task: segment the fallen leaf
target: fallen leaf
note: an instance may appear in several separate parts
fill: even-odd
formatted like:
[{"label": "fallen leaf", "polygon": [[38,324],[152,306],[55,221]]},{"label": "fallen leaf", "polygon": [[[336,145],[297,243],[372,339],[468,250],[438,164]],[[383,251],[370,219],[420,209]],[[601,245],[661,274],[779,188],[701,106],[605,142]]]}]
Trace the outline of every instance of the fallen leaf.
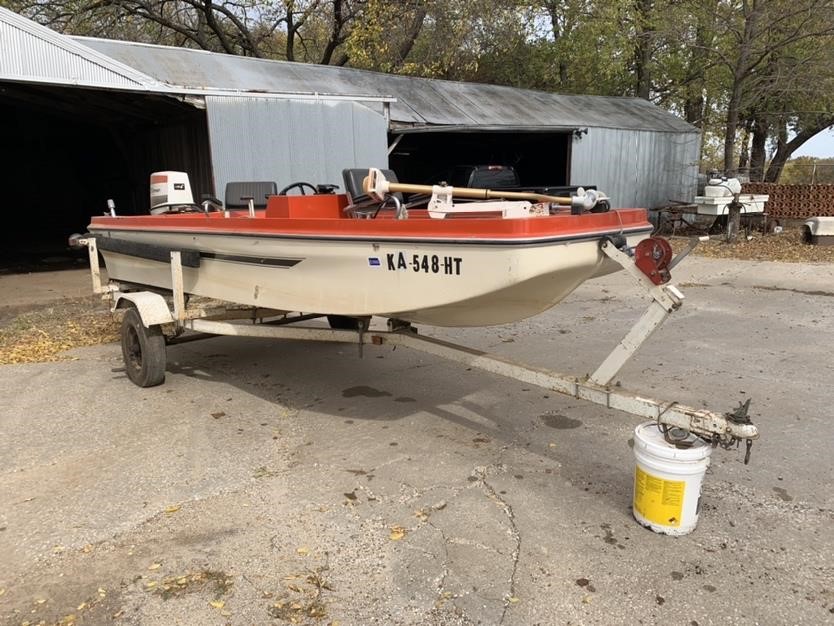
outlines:
[{"label": "fallen leaf", "polygon": [[389,538],[394,541],[398,541],[404,538],[407,532],[407,530],[403,527],[398,525],[391,527]]},{"label": "fallen leaf", "polygon": [[305,556],[309,554],[309,549],[305,546],[303,546],[296,549],[297,553],[302,556]]},{"label": "fallen leaf", "polygon": [[510,604],[515,604],[521,601],[520,600],[518,597],[517,597],[513,596],[507,599]]},{"label": "fallen leaf", "polygon": [[40,598],[41,599],[36,599],[36,603],[40,605],[40,604],[44,604],[46,601],[46,599]]},{"label": "fallen leaf", "polygon": [[[265,466],[260,466],[253,471],[253,477],[256,478],[273,477],[279,475],[279,472],[275,470],[271,470]],[[248,506],[246,503],[241,506]]]},{"label": "fallen leaf", "polygon": [[211,413],[211,415],[214,419],[218,419],[225,416],[226,414],[223,412],[218,412],[214,413]]},{"label": "fallen leaf", "polygon": [[225,602],[222,600],[217,599],[219,600],[213,600],[208,603],[214,608],[217,609],[221,609],[225,606]]},{"label": "fallen leaf", "polygon": [[159,569],[161,567],[161,563],[154,562],[156,563],[152,563],[147,569],[152,571],[155,570]]},{"label": "fallen leaf", "polygon": [[82,602],[81,604],[77,606],[77,611],[82,611],[88,606],[86,602]]},{"label": "fallen leaf", "polygon": [[155,581],[150,581],[144,586],[148,589],[154,588],[157,584],[157,582]]},{"label": "fallen leaf", "polygon": [[178,511],[179,510],[181,505],[173,505],[166,507],[164,511],[167,514],[172,514]]}]

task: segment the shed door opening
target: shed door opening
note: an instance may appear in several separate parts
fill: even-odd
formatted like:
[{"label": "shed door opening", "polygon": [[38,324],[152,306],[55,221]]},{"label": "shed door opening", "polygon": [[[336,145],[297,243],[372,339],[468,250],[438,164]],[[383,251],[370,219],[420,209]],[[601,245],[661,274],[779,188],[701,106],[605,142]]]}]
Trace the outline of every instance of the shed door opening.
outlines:
[{"label": "shed door opening", "polygon": [[[432,184],[451,180],[451,173],[456,166],[469,165],[512,165],[519,175],[521,186],[554,186],[567,185],[570,178],[570,151],[572,139],[572,132],[508,132],[504,131],[452,132],[415,132],[404,134],[389,158],[390,168],[394,170],[400,181],[419,184]],[[390,134],[389,144],[397,139],[397,134]]]},{"label": "shed door opening", "polygon": [[167,97],[72,88],[0,83],[0,138],[7,153],[1,179],[14,223],[15,236],[9,239],[0,251],[0,269],[18,271],[67,268],[86,260],[86,253],[72,253],[67,248],[67,237],[74,232],[84,233],[91,217],[107,210],[107,199],[114,199],[118,215],[144,213],[148,211],[149,175],[153,171],[170,169],[188,171],[195,197],[212,192],[211,167],[204,111]]}]

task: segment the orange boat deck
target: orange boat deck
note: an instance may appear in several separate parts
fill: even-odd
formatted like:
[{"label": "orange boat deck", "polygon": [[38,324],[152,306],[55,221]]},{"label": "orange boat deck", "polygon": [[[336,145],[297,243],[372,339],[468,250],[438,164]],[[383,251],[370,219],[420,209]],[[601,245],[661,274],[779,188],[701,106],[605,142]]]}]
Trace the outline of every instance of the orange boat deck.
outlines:
[{"label": "orange boat deck", "polygon": [[396,220],[393,210],[383,209],[372,219],[358,219],[345,210],[349,201],[343,193],[311,196],[270,196],[265,210],[258,210],[254,219],[245,211],[233,211],[227,216],[222,212],[203,213],[199,212],[160,215],[92,217],[91,229],[99,229],[221,233],[228,234],[342,237],[394,237],[444,239],[504,239],[508,240],[565,237],[622,231],[646,230],[651,227],[645,209],[617,209],[602,213],[570,214],[569,210],[551,215],[512,219],[502,218],[500,214],[464,213],[442,219],[431,218],[426,209],[409,209],[409,219]]}]

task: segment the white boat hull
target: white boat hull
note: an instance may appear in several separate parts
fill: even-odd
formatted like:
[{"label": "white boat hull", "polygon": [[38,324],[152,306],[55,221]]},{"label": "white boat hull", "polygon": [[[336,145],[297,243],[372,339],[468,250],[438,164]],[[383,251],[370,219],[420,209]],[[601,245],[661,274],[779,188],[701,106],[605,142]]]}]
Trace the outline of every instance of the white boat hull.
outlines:
[{"label": "white boat hull", "polygon": [[[438,326],[481,326],[508,323],[535,315],[557,304],[585,280],[619,270],[619,266],[600,253],[598,237],[555,242],[527,243],[492,243],[343,240],[143,231],[120,231],[103,228],[93,230],[94,237],[110,237],[172,249],[201,250],[200,267],[183,267],[184,288],[186,293],[277,310],[355,316],[378,315]],[[168,289],[172,287],[170,265],[163,262],[102,249],[110,279]],[[647,236],[646,231],[629,234],[628,243],[631,247]]]}]

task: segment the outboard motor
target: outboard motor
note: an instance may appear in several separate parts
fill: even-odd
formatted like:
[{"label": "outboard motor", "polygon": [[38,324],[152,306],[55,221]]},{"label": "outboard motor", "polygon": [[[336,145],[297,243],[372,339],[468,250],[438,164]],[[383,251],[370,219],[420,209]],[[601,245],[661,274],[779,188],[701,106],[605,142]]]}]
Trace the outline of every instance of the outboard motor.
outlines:
[{"label": "outboard motor", "polygon": [[195,209],[195,205],[188,175],[184,172],[173,171],[153,172],[150,178],[150,214],[157,215],[168,212],[190,211]]}]

